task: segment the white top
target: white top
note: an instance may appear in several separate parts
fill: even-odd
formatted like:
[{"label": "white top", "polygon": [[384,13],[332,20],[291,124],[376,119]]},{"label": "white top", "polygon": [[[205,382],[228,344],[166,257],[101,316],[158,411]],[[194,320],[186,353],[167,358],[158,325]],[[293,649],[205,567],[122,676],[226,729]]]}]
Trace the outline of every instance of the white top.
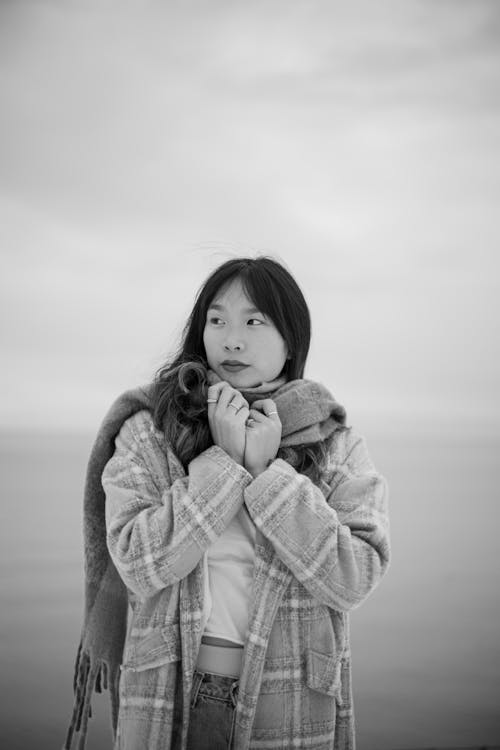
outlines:
[{"label": "white top", "polygon": [[217,541],[208,548],[206,570],[209,576],[205,586],[206,622],[204,634],[229,640],[244,645],[248,622],[248,616],[252,587],[255,556],[254,550],[256,530],[244,504]]}]

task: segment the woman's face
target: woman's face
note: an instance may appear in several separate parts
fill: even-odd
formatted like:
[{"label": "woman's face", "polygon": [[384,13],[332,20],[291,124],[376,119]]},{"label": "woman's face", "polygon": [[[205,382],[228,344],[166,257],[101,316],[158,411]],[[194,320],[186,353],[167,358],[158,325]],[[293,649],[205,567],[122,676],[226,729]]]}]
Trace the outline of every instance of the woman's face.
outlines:
[{"label": "woman's face", "polygon": [[208,365],[221,378],[237,389],[252,387],[273,380],[282,372],[287,356],[287,348],[284,340],[272,321],[257,309],[245,293],[240,280],[236,279],[220,290],[213,300],[207,312],[203,338]]}]

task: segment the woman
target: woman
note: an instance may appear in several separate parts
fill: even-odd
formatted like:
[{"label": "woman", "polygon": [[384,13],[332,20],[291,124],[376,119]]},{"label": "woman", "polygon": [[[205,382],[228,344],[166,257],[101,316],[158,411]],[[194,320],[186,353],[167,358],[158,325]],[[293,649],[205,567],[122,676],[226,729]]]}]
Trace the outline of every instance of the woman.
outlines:
[{"label": "woman", "polygon": [[174,360],[160,370],[153,385],[124,394],[112,407],[101,428],[88,467],[85,504],[87,590],[86,613],[75,678],[76,705],[66,747],[70,747],[73,729],[81,729],[83,747],[92,689],[110,686],[117,750],[206,750],[260,748],[353,749],[354,739],[348,612],[361,603],[379,582],[389,563],[387,485],[371,463],[364,440],[345,424],[345,412],[323,385],[302,378],[310,340],[310,317],[304,297],[288,271],[270,258],[229,260],[214,271],[202,287],[186,325],[181,346]]}]

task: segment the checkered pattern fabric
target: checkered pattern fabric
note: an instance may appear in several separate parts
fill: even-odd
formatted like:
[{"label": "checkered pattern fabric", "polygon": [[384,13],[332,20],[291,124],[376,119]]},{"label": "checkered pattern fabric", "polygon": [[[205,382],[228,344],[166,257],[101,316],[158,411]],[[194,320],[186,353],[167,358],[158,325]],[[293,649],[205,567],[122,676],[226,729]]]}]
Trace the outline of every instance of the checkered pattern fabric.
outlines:
[{"label": "checkered pattern fabric", "polygon": [[182,750],[186,744],[192,678],[203,629],[204,597],[203,556],[244,502],[257,529],[253,591],[236,714],[234,750],[267,750],[301,748],[348,750],[355,747],[348,612],[362,603],[379,582],[389,564],[389,537],[386,481],[373,467],[364,439],[345,426],[335,432],[325,475],[319,487],[279,458],[255,479],[216,445],[192,460],[187,474],[154,425],[149,411],[143,409],[126,420],[117,436],[115,453],[104,469],[102,480],[106,495],[107,541],[111,558],[127,588],[131,613],[119,680],[119,708],[116,750]]}]

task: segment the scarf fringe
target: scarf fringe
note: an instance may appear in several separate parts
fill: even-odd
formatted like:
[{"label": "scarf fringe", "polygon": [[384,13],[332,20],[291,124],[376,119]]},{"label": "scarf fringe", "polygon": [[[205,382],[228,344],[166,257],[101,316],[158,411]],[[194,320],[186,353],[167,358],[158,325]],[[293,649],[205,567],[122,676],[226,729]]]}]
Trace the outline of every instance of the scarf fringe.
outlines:
[{"label": "scarf fringe", "polygon": [[73,684],[75,697],[72,716],[63,747],[63,750],[71,750],[74,740],[76,741],[75,734],[80,733],[75,750],[84,750],[89,720],[92,716],[91,700],[93,692],[100,693],[106,689],[110,690],[113,735],[115,734],[117,725],[119,701],[118,694],[119,677],[120,673],[119,669],[113,669],[107,662],[100,660],[94,661],[89,654],[83,651],[81,642],[76,656]]}]

